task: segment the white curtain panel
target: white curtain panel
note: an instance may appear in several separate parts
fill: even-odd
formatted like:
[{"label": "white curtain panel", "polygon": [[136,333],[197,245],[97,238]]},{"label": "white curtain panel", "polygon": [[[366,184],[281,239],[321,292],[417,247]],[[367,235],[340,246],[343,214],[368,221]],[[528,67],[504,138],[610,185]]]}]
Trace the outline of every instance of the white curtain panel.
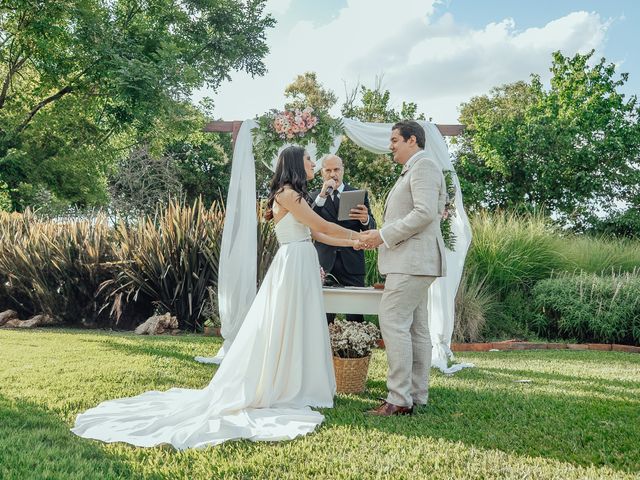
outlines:
[{"label": "white curtain panel", "polygon": [[[255,200],[256,196],[255,161],[252,150],[253,140],[251,130],[257,126],[255,120],[247,120],[242,123],[235,145],[222,242],[218,281],[218,296],[224,344],[215,357],[195,357],[199,361],[205,363],[219,363],[233,341],[256,294],[256,279],[257,247],[256,232],[257,224]],[[452,373],[473,364],[455,364],[449,367],[449,360],[453,360],[450,344],[453,331],[455,299],[471,237],[471,229],[463,205],[458,178],[453,174],[456,191],[456,202],[457,214],[452,223],[452,230],[457,238],[455,252],[447,251],[447,277],[439,278],[430,288],[429,312],[430,316],[430,329],[433,346],[432,364],[445,373]],[[392,124],[367,123],[345,118],[343,122],[346,135],[361,147],[378,154],[389,153],[389,141]],[[435,125],[428,122],[419,122],[425,128],[426,136],[425,151],[446,170],[454,170],[444,139]],[[337,136],[330,151],[335,154],[340,144],[341,136]]]}]

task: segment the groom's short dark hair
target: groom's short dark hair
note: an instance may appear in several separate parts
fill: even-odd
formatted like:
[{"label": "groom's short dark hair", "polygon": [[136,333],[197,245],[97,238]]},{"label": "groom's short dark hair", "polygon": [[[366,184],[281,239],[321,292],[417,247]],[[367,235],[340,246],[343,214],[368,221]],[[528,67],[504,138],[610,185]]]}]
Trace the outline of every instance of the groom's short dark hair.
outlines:
[{"label": "groom's short dark hair", "polygon": [[422,126],[416,122],[411,120],[404,120],[396,123],[392,128],[392,130],[398,130],[400,134],[406,142],[412,135],[416,137],[416,143],[420,149],[424,149],[425,145],[425,132]]}]

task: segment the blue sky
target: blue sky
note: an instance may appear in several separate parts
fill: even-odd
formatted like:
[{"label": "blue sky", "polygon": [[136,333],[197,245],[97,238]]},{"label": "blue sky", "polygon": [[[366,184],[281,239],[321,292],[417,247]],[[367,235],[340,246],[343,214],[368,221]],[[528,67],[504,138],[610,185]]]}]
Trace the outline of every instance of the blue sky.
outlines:
[{"label": "blue sky", "polygon": [[399,106],[403,100],[417,102],[420,110],[437,123],[457,123],[459,105],[474,96],[487,93],[491,87],[519,80],[527,80],[532,72],[547,80],[552,51],[561,50],[566,56],[595,49],[597,58],[603,57],[619,66],[617,72],[629,72],[631,78],[623,90],[629,95],[640,93],[640,34],[636,33],[640,24],[640,1],[550,0],[527,1],[480,0],[269,0],[267,7],[279,23],[266,34],[271,51],[264,61],[269,71],[264,77],[252,78],[244,73],[236,73],[215,92],[204,90],[194,97],[211,96],[215,102],[214,116],[228,120],[242,120],[284,105],[283,90],[297,75],[306,71],[315,71],[323,84],[336,92],[341,102],[358,83],[373,87],[377,76],[391,93],[394,105]]}]

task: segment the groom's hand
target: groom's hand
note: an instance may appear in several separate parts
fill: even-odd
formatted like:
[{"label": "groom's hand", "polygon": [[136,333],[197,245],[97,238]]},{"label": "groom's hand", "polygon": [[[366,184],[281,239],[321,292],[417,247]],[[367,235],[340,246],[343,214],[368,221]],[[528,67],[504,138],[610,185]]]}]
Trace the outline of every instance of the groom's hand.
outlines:
[{"label": "groom's hand", "polygon": [[383,243],[382,236],[381,238],[379,230],[371,230],[361,233],[360,239],[364,244],[366,249],[371,249],[376,248]]}]

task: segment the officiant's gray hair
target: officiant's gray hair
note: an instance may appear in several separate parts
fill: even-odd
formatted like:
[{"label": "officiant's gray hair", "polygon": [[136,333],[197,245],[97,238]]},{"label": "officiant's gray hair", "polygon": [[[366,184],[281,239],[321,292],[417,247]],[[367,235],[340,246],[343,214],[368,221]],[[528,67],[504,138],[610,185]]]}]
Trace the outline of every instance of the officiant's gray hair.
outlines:
[{"label": "officiant's gray hair", "polygon": [[321,168],[324,168],[325,161],[332,158],[335,158],[339,160],[343,167],[344,169],[344,163],[342,159],[342,158],[335,154],[328,154],[321,158]]}]

